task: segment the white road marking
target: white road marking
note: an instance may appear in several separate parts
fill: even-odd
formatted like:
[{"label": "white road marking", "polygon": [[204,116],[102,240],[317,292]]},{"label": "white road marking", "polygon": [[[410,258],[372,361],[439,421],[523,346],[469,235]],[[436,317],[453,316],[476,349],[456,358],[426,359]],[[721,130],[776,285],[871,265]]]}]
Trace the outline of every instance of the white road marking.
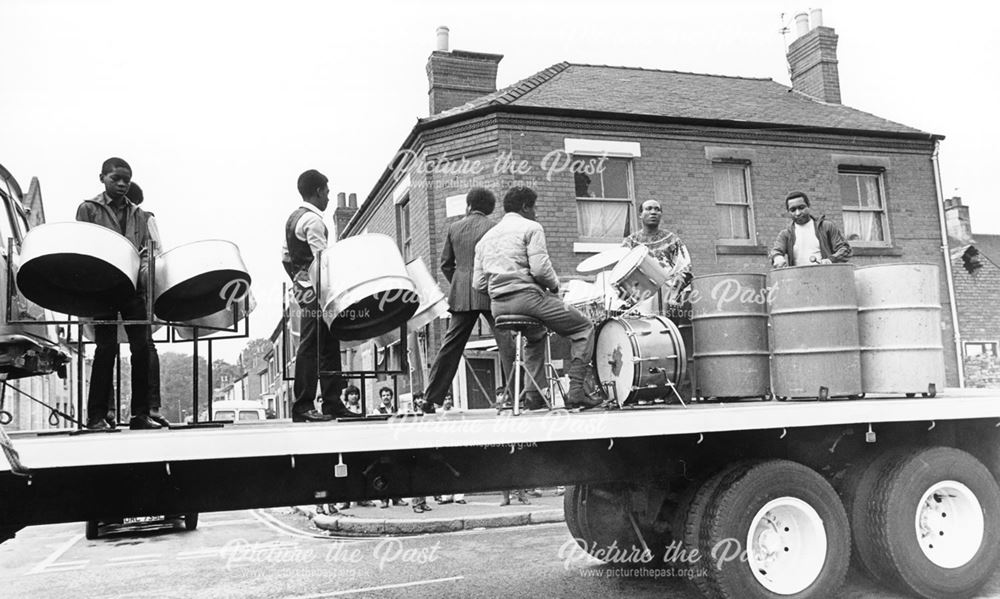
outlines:
[{"label": "white road marking", "polygon": [[331,592],[306,595],[301,595],[289,597],[288,599],[322,599],[324,598],[366,593],[382,590],[394,589],[412,587],[439,583],[444,582],[452,582],[464,579],[464,576],[456,576],[454,577],[433,579],[403,583],[393,584]]},{"label": "white road marking", "polygon": [[147,560],[151,559],[160,558],[163,554],[146,554],[142,555],[136,555],[130,556],[109,558],[109,562],[119,562],[117,563],[139,560]]},{"label": "white road marking", "polygon": [[254,519],[233,519],[231,520],[226,520],[202,522],[198,523],[200,528],[206,528],[222,526],[237,525],[242,525],[254,522]]},{"label": "white road marking", "polygon": [[[75,544],[80,540],[84,538],[84,534],[76,534],[64,543],[55,547],[56,550],[26,573],[28,574],[36,574],[44,572],[49,568],[56,565],[56,561],[64,554]],[[71,562],[74,563],[87,563],[85,562]]]},{"label": "white road marking", "polygon": [[253,510],[251,513],[258,521],[271,529],[288,536],[300,538],[321,539],[326,540],[331,538],[327,535],[308,533],[293,527],[282,522],[262,510]]}]

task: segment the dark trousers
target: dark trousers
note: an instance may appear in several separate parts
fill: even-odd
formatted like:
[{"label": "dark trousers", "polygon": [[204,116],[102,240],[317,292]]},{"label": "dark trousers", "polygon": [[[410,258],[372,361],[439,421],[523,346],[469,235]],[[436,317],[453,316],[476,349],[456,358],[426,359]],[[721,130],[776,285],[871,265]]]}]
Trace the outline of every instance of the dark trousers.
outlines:
[{"label": "dark trousers", "polygon": [[[493,314],[489,311],[462,311],[451,313],[451,321],[430,373],[425,395],[426,400],[441,406],[456,374],[466,344],[481,314],[487,319],[496,340],[502,368],[505,376],[510,376],[514,352],[513,341],[509,331],[495,331]],[[485,389],[488,397],[492,396],[493,387]]]},{"label": "dark trousers", "polygon": [[[130,352],[132,394],[131,399],[131,415],[147,415],[151,408],[160,408],[159,369],[158,354],[152,339],[152,331],[150,325],[129,325],[124,327],[128,340]],[[93,422],[105,417],[111,406],[109,402],[113,396],[113,376],[115,359],[119,352],[118,325],[94,325],[96,346],[91,373],[88,397],[88,421]],[[120,315],[123,320],[143,320],[147,318],[145,298],[136,296],[117,308],[95,316],[95,320],[114,320]]]},{"label": "dark trousers", "polygon": [[313,409],[318,379],[323,400],[323,412],[335,415],[344,408],[338,395],[346,385],[341,377],[332,375],[318,375],[319,371],[329,372],[341,370],[339,343],[322,320],[318,301],[314,300],[307,303],[299,303],[300,313],[300,342],[296,355],[294,389],[295,400],[292,409],[293,414],[301,414]]}]

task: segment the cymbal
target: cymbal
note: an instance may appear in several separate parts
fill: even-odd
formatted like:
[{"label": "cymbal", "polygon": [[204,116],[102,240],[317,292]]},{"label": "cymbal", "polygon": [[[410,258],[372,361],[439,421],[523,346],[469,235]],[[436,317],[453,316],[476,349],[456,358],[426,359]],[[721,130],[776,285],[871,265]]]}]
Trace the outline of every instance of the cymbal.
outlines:
[{"label": "cymbal", "polygon": [[629,248],[622,246],[606,250],[592,256],[582,261],[576,268],[577,272],[583,274],[590,274],[611,268],[620,260],[631,251]]}]

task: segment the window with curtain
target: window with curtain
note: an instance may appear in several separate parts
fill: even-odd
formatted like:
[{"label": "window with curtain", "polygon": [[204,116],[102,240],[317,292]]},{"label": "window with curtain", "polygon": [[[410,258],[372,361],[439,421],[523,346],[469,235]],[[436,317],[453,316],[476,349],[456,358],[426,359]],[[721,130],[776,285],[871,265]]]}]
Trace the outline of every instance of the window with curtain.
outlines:
[{"label": "window with curtain", "polygon": [[850,242],[858,242],[889,243],[889,238],[886,217],[883,176],[881,171],[840,168],[838,176],[840,185],[845,238]]},{"label": "window with curtain", "polygon": [[[618,243],[632,232],[634,197],[632,181],[632,160],[625,158],[604,158],[600,171],[592,174],[574,173],[577,207],[578,234],[582,242],[611,242]],[[575,156],[572,158],[587,163],[597,164],[601,159],[597,157]]]},{"label": "window with curtain", "polygon": [[751,164],[744,162],[717,162],[712,165],[713,169],[714,191],[716,209],[717,233],[719,240],[754,242],[755,238],[749,173]]}]

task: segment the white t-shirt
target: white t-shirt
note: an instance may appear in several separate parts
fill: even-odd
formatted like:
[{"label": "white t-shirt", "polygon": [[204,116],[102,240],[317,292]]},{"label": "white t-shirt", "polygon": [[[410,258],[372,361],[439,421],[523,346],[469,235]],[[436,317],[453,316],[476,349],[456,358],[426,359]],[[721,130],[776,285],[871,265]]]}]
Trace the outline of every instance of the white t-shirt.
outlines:
[{"label": "white t-shirt", "polygon": [[815,228],[815,222],[811,217],[805,225],[794,224],[795,240],[795,244],[793,249],[794,259],[794,265],[799,266],[810,265],[813,257],[818,262],[822,256],[818,239]]}]

